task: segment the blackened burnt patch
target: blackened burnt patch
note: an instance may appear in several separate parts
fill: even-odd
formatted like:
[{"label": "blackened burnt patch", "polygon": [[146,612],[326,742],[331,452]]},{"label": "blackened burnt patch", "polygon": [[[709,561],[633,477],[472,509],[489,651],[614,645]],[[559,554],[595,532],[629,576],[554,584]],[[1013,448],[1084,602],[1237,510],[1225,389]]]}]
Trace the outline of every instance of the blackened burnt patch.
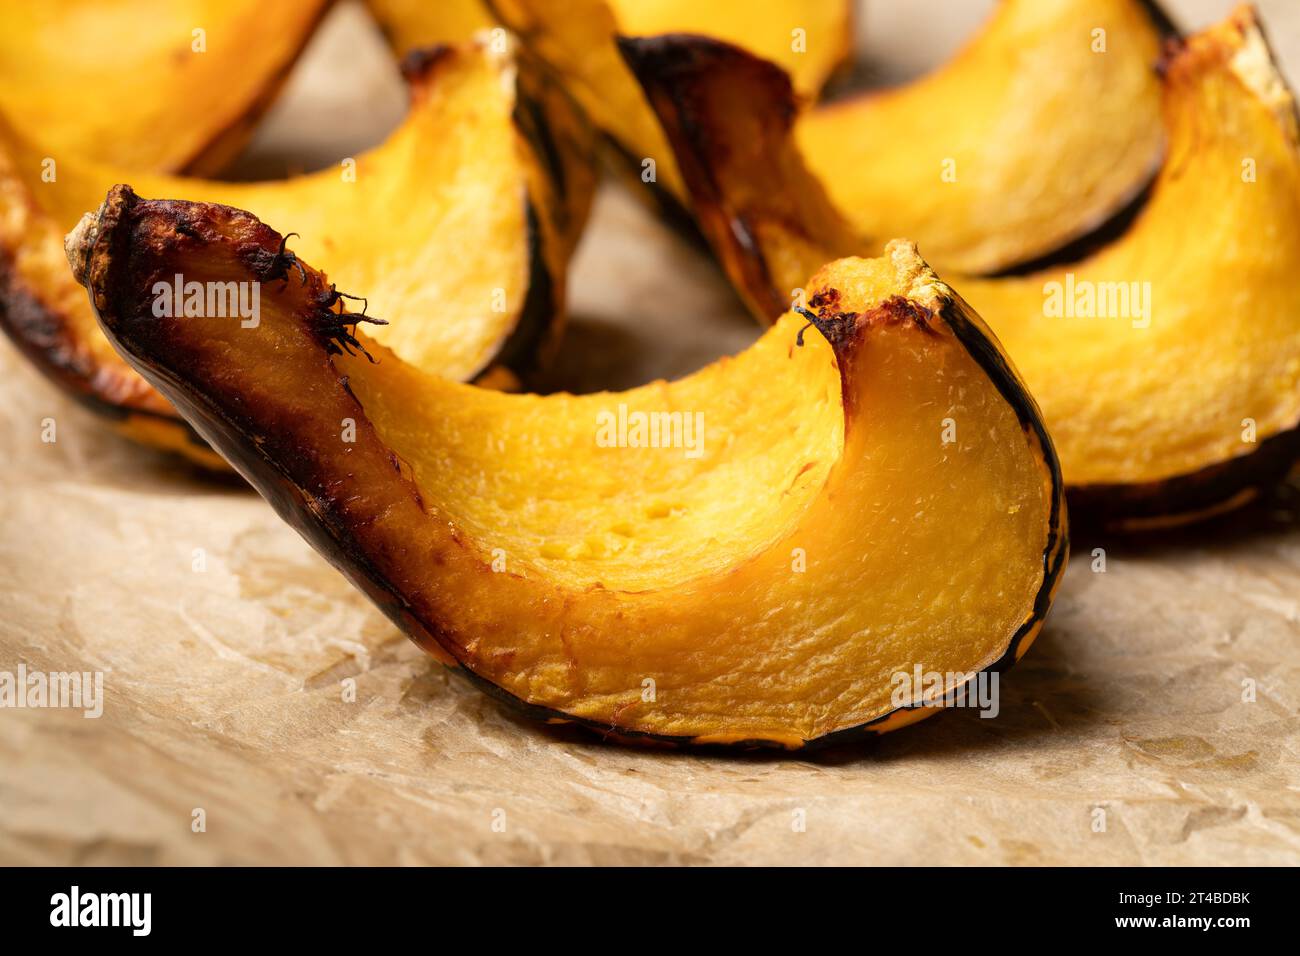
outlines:
[{"label": "blackened burnt patch", "polygon": [[288,239],[300,235],[291,231],[283,236],[277,251],[272,252],[259,243],[241,251],[242,256],[251,271],[259,281],[266,282],[282,280],[287,282],[289,269],[296,269],[303,285],[307,284],[307,274],[302,264],[293,252],[287,249]]},{"label": "blackened burnt patch", "polygon": [[[386,320],[366,315],[368,299],[339,292],[332,283],[328,289],[322,291],[315,297],[308,327],[323,345],[329,354],[355,354],[354,349],[364,355],[374,365],[377,361],[355,336],[357,323],[364,322],[376,325],[387,325]],[[363,302],[361,313],[346,312],[344,304],[344,299]]]}]

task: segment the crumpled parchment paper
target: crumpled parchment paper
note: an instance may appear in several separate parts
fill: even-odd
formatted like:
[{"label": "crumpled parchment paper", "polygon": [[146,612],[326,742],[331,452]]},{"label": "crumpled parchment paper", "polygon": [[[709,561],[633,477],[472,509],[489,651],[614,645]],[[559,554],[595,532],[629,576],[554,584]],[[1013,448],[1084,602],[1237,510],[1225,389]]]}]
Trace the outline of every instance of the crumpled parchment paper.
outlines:
[{"label": "crumpled parchment paper", "polygon": [[[1002,680],[1001,716],[986,721],[970,710],[943,714],[874,743],[807,756],[630,750],[579,732],[520,720],[424,656],[238,481],[216,482],[103,433],[92,417],[59,395],[0,344],[0,426],[7,464],[0,504],[0,671],[102,671],[105,701],[97,720],[70,709],[0,709],[0,863],[173,864],[488,863],[1297,864],[1300,849],[1300,490],[1200,529],[1142,539],[1081,540],[1048,627],[1022,663]],[[694,368],[757,335],[717,272],[698,252],[663,230],[618,188],[604,191],[574,271],[574,324],[555,383],[621,386]],[[327,69],[331,45],[347,44],[351,64],[372,62],[372,83],[342,88],[372,117],[374,90],[389,86],[380,46],[358,55],[367,28],[356,9],[343,8],[294,81],[294,104],[321,93],[311,71]],[[253,155],[270,163],[296,111],[282,104]],[[1300,33],[1300,15],[1265,2],[1275,40]],[[977,2],[952,27],[964,30],[984,12]],[[1193,24],[1223,12],[1195,2]],[[1106,572],[1093,571],[1096,547],[1105,548]],[[56,441],[41,441],[46,418],[55,421]]]}]

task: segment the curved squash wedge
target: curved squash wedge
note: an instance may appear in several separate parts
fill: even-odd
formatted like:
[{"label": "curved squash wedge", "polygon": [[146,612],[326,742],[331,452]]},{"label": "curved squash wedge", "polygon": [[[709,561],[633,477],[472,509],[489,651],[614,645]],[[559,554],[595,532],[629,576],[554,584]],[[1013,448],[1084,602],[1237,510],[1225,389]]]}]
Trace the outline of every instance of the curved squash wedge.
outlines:
[{"label": "curved squash wedge", "polygon": [[621,160],[618,164],[644,177],[643,160],[654,159],[655,196],[674,216],[683,217],[687,194],[666,139],[636,82],[620,58],[615,39],[618,34],[651,35],[682,32],[705,35],[734,43],[786,68],[802,95],[815,95],[849,52],[852,30],[852,0],[766,0],[758,5],[745,0],[573,0],[558,5],[550,0],[486,0],[498,19],[522,38],[561,78]]},{"label": "curved squash wedge", "polygon": [[0,111],[20,133],[58,162],[84,157],[137,170],[214,173],[241,149],[329,6],[328,0],[270,3],[256,0],[63,0],[58,3],[6,3],[0,16]]},{"label": "curved squash wedge", "polygon": [[[159,320],[153,316],[151,284],[176,272],[203,281],[260,281],[284,238],[243,211],[200,204],[141,200],[120,186],[69,240],[69,255],[113,341],[305,536],[427,650],[540,718],[575,721],[624,738],[648,735],[681,742],[795,745],[894,728],[928,715],[923,692],[898,700],[899,674],[950,674],[948,690],[1020,657],[1039,630],[1066,560],[1065,512],[1056,460],[1034,405],[978,318],[901,242],[884,259],[833,262],[812,279],[814,314],[784,316],[753,348],[684,379],[614,394],[533,396],[499,393],[430,376],[371,343],[331,301],[323,274],[264,285],[263,322],[253,331],[225,319]],[[367,345],[379,362],[347,353],[353,341]],[[355,421],[354,441],[341,440],[339,422]]]},{"label": "curved squash wedge", "polygon": [[[1133,527],[1185,520],[1242,503],[1284,475],[1300,452],[1300,177],[1294,100],[1281,78],[1253,12],[1243,6],[1227,21],[1174,49],[1162,69],[1163,122],[1169,153],[1139,216],[1121,236],[1081,261],[1025,275],[983,279],[948,276],[1001,338],[1045,412],[1076,507],[1109,524]],[[779,316],[810,262],[862,249],[842,223],[792,138],[791,90],[779,71],[734,48],[692,41],[640,47],[640,61],[669,60],[673,65],[648,71],[661,78],[652,96],[688,173],[703,228],[735,283],[759,315]],[[751,107],[739,114],[734,105],[742,94]]]},{"label": "curved squash wedge", "polygon": [[[1111,223],[1133,204],[1158,167],[1163,145],[1156,71],[1162,33],[1173,29],[1154,6],[1141,0],[1004,0],[983,30],[965,49],[936,73],[897,89],[869,93],[797,114],[797,82],[793,93],[776,71],[699,37],[620,38],[621,52],[673,140],[678,164],[685,162],[672,131],[686,115],[718,122],[723,101],[732,114],[697,136],[710,142],[709,165],[733,165],[738,174],[759,157],[760,145],[735,138],[757,123],[794,129],[779,133],[783,152],[805,169],[810,188],[828,199],[838,235],[846,247],[875,249],[894,236],[911,237],[940,270],[991,273],[1052,254]],[[728,184],[760,191],[757,172],[753,182]],[[752,82],[765,100],[756,106]],[[695,205],[697,220],[711,214]],[[779,301],[789,302],[788,286]]]},{"label": "curved squash wedge", "polygon": [[1131,203],[1156,172],[1162,153],[1158,81],[1155,70],[1168,21],[1143,0],[1004,0],[978,36],[940,70],[902,88],[857,97],[808,111],[795,125],[795,137],[803,156],[857,236],[879,242],[898,235],[913,238],[938,269],[987,274],[1044,256],[1101,226]]},{"label": "curved squash wedge", "polygon": [[68,272],[61,239],[86,209],[97,206],[110,186],[128,178],[149,192],[233,203],[298,226],[297,250],[329,265],[338,281],[370,290],[369,310],[391,322],[374,336],[414,365],[456,378],[472,378],[494,362],[524,369],[553,343],[562,312],[567,261],[583,224],[593,186],[584,127],[560,90],[537,83],[536,72],[473,45],[414,54],[405,63],[412,96],[408,117],[384,144],[337,167],[282,181],[231,183],[130,174],[100,165],[61,163],[55,182],[42,182],[41,152],[13,134],[0,135],[0,323],[30,359],[67,391],[115,420],[120,431],[146,443],[181,452],[207,465],[220,462],[161,397],[128,366],[103,337],[84,295]]}]

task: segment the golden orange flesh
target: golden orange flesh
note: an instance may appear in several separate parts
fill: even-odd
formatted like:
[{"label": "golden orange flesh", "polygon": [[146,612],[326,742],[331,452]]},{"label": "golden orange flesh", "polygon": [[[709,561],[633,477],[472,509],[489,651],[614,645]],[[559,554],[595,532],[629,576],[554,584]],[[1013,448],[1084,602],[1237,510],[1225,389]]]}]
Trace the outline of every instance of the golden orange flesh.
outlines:
[{"label": "golden orange flesh", "polygon": [[990,272],[1049,253],[1118,212],[1150,179],[1161,159],[1160,87],[1155,68],[1160,52],[1160,35],[1140,0],[1004,0],[978,36],[939,70],[907,86],[810,110],[795,125],[796,140],[809,166],[858,235],[876,243],[901,235],[913,239],[938,269],[974,273]]},{"label": "golden orange flesh", "polygon": [[56,3],[5,3],[0,14],[0,113],[58,163],[88,158],[137,170],[216,169],[238,149],[308,39],[328,4],[325,0],[277,3],[254,0],[62,0]]}]

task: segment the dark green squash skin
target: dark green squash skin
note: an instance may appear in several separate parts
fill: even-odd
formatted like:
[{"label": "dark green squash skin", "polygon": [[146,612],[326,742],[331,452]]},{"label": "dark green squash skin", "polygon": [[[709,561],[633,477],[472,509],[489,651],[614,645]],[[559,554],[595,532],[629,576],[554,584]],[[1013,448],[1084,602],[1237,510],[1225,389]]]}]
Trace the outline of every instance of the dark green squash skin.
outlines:
[{"label": "dark green squash skin", "polygon": [[530,281],[518,322],[499,349],[494,361],[522,375],[528,375],[538,368],[540,356],[544,354],[548,343],[554,336],[558,319],[562,313],[563,286],[554,282],[543,251],[543,243],[535,207],[530,200],[525,209],[528,240]]},{"label": "dark green squash skin", "polygon": [[1170,16],[1163,8],[1158,0],[1139,0],[1140,4],[1151,21],[1153,25],[1162,38],[1167,41],[1176,41],[1182,37],[1182,31]]},{"label": "dark green squash skin", "polygon": [[[177,376],[166,366],[166,334],[159,324],[141,318],[147,302],[137,291],[149,284],[148,266],[135,264],[136,225],[146,213],[175,219],[201,211],[202,204],[143,201],[124,187],[114,193],[101,215],[95,256],[111,264],[103,285],[92,290],[91,301],[101,298],[100,321],[116,347],[272,505],[278,514],[419,645],[447,658],[458,642],[439,621],[422,618],[366,553],[330,497],[314,490],[305,450],[283,436],[259,431],[253,414],[236,403],[227,409]],[[938,314],[996,385],[1042,453],[1052,498],[1048,535],[1043,554],[1043,577],[1030,614],[1009,640],[1007,648],[988,671],[1006,670],[1023,653],[1043,623],[1068,557],[1068,535],[1059,465],[1035,404],[975,315],[955,297]],[[694,738],[657,734],[576,717],[522,700],[461,665],[456,667],[481,689],[536,721],[577,724],[601,736],[626,742],[680,746],[789,748],[783,743],[765,740],[697,744]],[[909,709],[905,707],[858,726],[803,742],[806,749],[829,746],[883,733]],[[361,405],[341,375],[339,383],[354,411],[358,427],[371,428]],[[276,255],[281,236],[266,227],[259,242],[264,258]],[[309,291],[323,293],[328,289],[321,274],[308,270]],[[401,476],[401,463],[393,456],[394,471]],[[305,329],[312,329],[307,316],[299,316]],[[850,349],[855,341],[835,346]],[[260,277],[250,267],[250,279]]]},{"label": "dark green squash skin", "polygon": [[[640,180],[641,159],[633,155],[626,146],[604,130],[596,132],[605,163],[616,174],[625,180],[635,193],[645,199],[661,218],[684,237],[704,248],[708,247],[697,230],[691,210],[680,202],[671,192],[656,182],[646,184]],[[564,85],[559,71],[537,56],[537,65],[558,88]],[[535,36],[516,25],[512,29],[526,47],[531,49],[536,46]],[[506,22],[492,0],[484,0],[485,5],[494,18]]]},{"label": "dark green squash skin", "polygon": [[657,181],[645,182],[641,177],[641,159],[637,158],[621,143],[609,134],[601,133],[602,147],[608,155],[607,165],[626,182],[629,188],[642,198],[655,214],[682,238],[703,250],[708,250],[708,244],[698,227],[693,211],[677,199],[675,195]]},{"label": "dark green squash skin", "polygon": [[1067,489],[1071,511],[1089,526],[1122,532],[1138,532],[1189,524],[1246,504],[1259,498],[1286,481],[1300,460],[1300,426],[1269,436],[1248,454],[1192,472],[1141,485],[1103,484],[1072,486]]}]

